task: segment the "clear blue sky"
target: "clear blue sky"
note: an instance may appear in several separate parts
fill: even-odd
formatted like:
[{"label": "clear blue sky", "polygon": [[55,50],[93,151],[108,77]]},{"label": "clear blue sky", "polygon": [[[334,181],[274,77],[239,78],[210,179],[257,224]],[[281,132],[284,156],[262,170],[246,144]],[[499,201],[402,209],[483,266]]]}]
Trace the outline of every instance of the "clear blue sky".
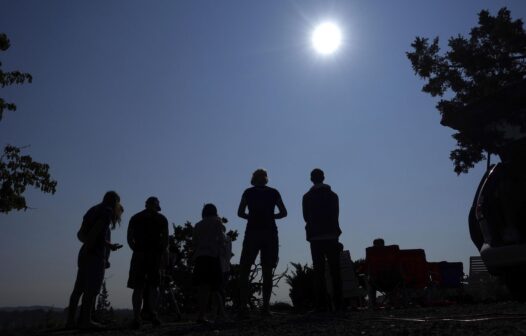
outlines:
[{"label": "clear blue sky", "polygon": [[[58,191],[53,197],[32,191],[26,193],[32,210],[0,216],[0,306],[45,304],[65,307],[75,278],[77,254],[80,244],[75,237],[85,211],[100,200],[105,190],[118,190],[125,208],[123,225],[113,233],[113,241],[123,243],[129,217],[142,209],[147,196],[157,195],[170,222],[198,221],[203,203],[212,201],[230,221],[230,227],[244,233],[244,221],[236,217],[237,205],[254,169],[261,167],[268,169],[271,185],[280,191],[290,215],[279,222],[281,271],[290,262],[311,262],[301,214],[301,196],[310,188],[309,171],[316,166],[325,170],[327,183],[340,195],[342,241],[354,258],[364,257],[364,250],[377,236],[403,248],[425,248],[428,261],[462,261],[467,273],[469,256],[477,253],[468,236],[467,211],[484,168],[483,163],[466,175],[456,176],[448,156],[454,145],[452,131],[441,126],[434,99],[421,92],[422,82],[414,75],[405,53],[416,35],[442,38],[443,46],[450,36],[468,33],[481,9],[510,8],[514,18],[526,17],[526,2],[521,0],[351,1],[210,1],[36,1],[0,0],[0,31],[8,34],[13,46],[0,55],[3,69],[19,69],[33,74],[33,84],[2,89],[1,96],[17,103],[18,112],[6,114],[0,124],[0,144],[31,145],[28,152],[36,159],[50,164],[52,176],[58,180]],[[337,54],[326,59],[314,54],[308,39],[315,24],[329,17],[343,28],[344,44]],[[131,252],[127,247],[112,255],[112,267],[107,273],[111,301],[115,307],[130,307],[131,290],[125,288]],[[288,289],[282,285],[275,299],[288,301]],[[237,263],[241,244],[239,239],[234,247]]]}]

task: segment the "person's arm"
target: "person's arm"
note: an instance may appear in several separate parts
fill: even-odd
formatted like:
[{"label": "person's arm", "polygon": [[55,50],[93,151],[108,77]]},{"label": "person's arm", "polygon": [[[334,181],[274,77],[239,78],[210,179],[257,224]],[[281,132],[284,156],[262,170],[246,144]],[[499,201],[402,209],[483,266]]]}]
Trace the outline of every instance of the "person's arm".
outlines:
[{"label": "person's arm", "polygon": [[283,218],[287,216],[287,211],[281,197],[278,192],[278,197],[276,203],[277,208],[278,206],[278,213],[274,215],[275,220],[276,219],[280,219]]},{"label": "person's arm", "polygon": [[136,246],[134,237],[135,235],[135,222],[133,216],[130,220],[128,227],[127,234],[127,242],[131,250],[134,251]]},{"label": "person's arm", "polygon": [[167,219],[163,217],[162,229],[161,230],[160,236],[161,246],[160,245],[161,251],[166,251],[167,248],[169,243],[169,234],[168,223]]},{"label": "person's arm", "polygon": [[307,203],[307,195],[304,195],[302,201],[302,209],[304,221],[307,223],[309,223],[310,219],[309,207]]},{"label": "person's arm", "polygon": [[335,221],[338,221],[339,217],[339,198],[337,194],[335,193],[334,192],[333,207],[333,214],[335,217]]},{"label": "person's arm", "polygon": [[246,212],[247,202],[245,193],[243,193],[238,209],[238,217],[248,220],[249,216]]}]

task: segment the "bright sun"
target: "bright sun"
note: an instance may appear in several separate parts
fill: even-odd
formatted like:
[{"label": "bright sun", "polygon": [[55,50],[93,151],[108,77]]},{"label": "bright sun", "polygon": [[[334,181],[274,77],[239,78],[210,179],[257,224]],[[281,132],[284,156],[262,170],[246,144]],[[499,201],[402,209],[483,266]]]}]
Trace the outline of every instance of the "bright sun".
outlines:
[{"label": "bright sun", "polygon": [[319,53],[323,55],[328,55],[332,54],[337,51],[341,44],[342,38],[341,29],[335,24],[330,22],[322,23],[315,27],[311,37],[311,41],[314,49]]}]

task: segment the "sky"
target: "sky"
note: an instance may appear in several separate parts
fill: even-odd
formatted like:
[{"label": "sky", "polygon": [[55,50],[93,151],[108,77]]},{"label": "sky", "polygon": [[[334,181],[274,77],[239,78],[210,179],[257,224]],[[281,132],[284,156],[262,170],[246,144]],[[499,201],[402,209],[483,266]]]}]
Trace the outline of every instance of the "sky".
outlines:
[{"label": "sky", "polygon": [[[156,195],[170,223],[198,222],[203,204],[211,201],[230,222],[226,225],[242,233],[234,245],[234,262],[238,263],[245,224],[236,214],[242,191],[248,187],[252,171],[263,166],[269,171],[269,185],[278,189],[288,210],[288,217],[278,221],[280,248],[279,272],[292,262],[311,263],[301,212],[301,196],[310,188],[309,173],[315,166],[324,169],[327,182],[340,197],[341,241],[355,259],[365,257],[365,249],[378,236],[405,249],[424,248],[428,261],[463,261],[465,274],[469,269],[469,257],[478,254],[469,237],[467,215],[477,186],[486,166],[482,162],[467,174],[456,176],[448,154],[455,146],[451,130],[441,126],[435,98],[421,92],[423,82],[415,75],[405,54],[416,36],[439,37],[444,51],[449,37],[468,34],[482,8],[493,12],[506,5],[514,18],[526,18],[526,1],[478,0],[323,1],[305,0],[254,1],[239,0],[135,1],[0,0],[0,30],[10,37],[11,49],[0,54],[3,70],[22,70],[33,74],[33,83],[1,89],[0,96],[17,104],[17,112],[7,112],[0,123],[0,145],[30,146],[26,151],[37,161],[49,163],[52,176],[59,182],[54,196],[29,189],[26,194],[31,210],[0,215],[0,306],[52,305],[66,307],[76,274],[76,258],[81,243],[75,238],[86,210],[100,201],[107,190],[117,190],[125,209],[122,225],[113,232],[113,241],[125,244],[128,219],[143,208],[147,196]],[[109,297],[114,307],[131,307],[131,290],[126,288],[131,250],[126,246],[111,256],[112,267],[106,273]],[[337,23],[342,29],[343,43],[338,52],[325,58],[314,51],[308,39],[315,26],[326,19]],[[282,284],[272,300],[289,301],[287,285]]]}]

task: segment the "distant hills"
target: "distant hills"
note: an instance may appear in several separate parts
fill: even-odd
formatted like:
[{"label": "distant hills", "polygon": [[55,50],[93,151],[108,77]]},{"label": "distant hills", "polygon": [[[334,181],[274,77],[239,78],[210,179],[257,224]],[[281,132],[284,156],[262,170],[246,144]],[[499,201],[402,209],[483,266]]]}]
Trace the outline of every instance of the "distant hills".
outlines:
[{"label": "distant hills", "polygon": [[0,307],[0,311],[3,312],[18,312],[27,311],[40,310],[57,312],[61,312],[65,309],[63,308],[59,308],[52,306],[42,306],[37,305],[33,306],[28,306],[8,307]]}]

